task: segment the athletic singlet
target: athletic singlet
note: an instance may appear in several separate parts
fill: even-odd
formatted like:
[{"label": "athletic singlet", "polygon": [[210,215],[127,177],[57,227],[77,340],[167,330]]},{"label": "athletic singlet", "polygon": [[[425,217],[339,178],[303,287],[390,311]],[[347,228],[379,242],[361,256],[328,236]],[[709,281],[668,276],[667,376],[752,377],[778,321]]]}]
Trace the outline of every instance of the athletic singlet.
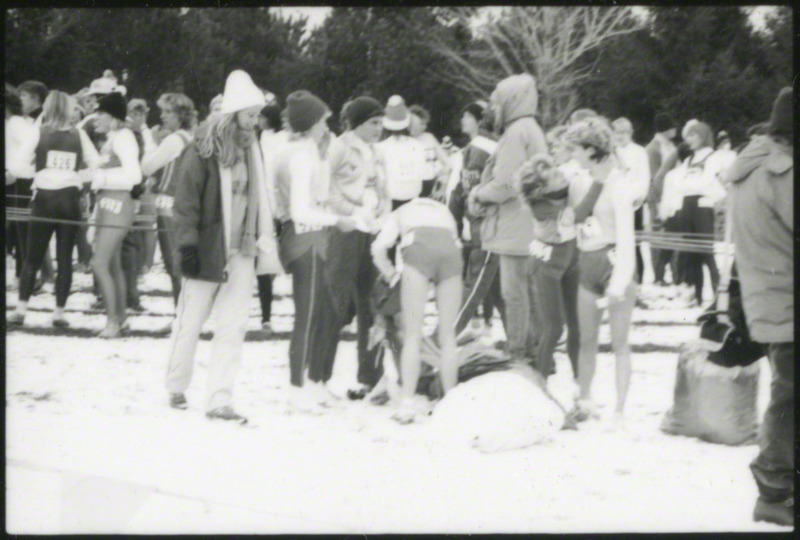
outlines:
[{"label": "athletic singlet", "polygon": [[46,127],[42,129],[40,139],[35,151],[35,164],[36,170],[33,187],[37,189],[55,190],[70,187],[81,187],[81,181],[77,173],[78,169],[85,168],[80,136],[76,128],[63,131],[56,131]]}]

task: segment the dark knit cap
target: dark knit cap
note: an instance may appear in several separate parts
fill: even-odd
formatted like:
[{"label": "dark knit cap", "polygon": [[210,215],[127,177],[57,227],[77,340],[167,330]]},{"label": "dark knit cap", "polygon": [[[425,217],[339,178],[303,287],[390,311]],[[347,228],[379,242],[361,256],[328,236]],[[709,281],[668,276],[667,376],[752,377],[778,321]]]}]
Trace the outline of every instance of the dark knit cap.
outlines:
[{"label": "dark knit cap", "polygon": [[313,94],[305,90],[299,90],[290,94],[287,99],[288,121],[292,130],[296,133],[302,133],[307,131],[317,123],[323,116],[329,112],[329,107],[323,101]]},{"label": "dark knit cap", "polygon": [[125,121],[127,114],[126,100],[119,92],[113,92],[100,98],[97,110],[100,112],[104,112],[121,121]]},{"label": "dark knit cap", "polygon": [[792,87],[784,87],[780,92],[773,105],[772,112],[769,123],[768,133],[771,135],[777,135],[791,140],[793,133],[793,120]]},{"label": "dark knit cap", "polygon": [[479,102],[472,102],[463,109],[462,113],[468,113],[474,117],[478,123],[480,123],[486,111],[486,107],[483,103]]},{"label": "dark knit cap", "polygon": [[349,128],[354,129],[373,118],[383,116],[384,112],[383,107],[377,100],[367,96],[361,96],[349,102],[345,111],[347,119],[349,123]]},{"label": "dark knit cap", "polygon": [[654,129],[656,133],[662,133],[671,129],[676,126],[675,124],[670,116],[665,113],[658,113],[654,119]]}]

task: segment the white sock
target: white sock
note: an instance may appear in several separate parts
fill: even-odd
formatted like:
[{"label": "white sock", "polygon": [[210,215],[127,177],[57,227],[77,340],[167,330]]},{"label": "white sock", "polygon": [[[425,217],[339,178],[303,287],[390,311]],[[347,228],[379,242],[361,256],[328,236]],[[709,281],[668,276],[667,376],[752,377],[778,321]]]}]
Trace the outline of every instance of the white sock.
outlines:
[{"label": "white sock", "polygon": [[55,309],[54,314],[54,319],[63,319],[64,317],[64,307],[58,307],[58,305]]},{"label": "white sock", "polygon": [[19,301],[17,306],[16,308],[16,312],[24,316],[27,312],[28,302],[26,301]]}]

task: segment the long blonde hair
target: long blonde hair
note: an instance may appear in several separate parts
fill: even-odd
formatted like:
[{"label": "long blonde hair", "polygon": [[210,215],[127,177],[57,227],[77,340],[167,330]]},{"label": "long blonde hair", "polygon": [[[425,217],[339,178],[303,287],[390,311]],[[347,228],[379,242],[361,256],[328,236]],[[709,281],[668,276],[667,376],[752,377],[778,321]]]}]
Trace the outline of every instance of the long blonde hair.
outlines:
[{"label": "long blonde hair", "polygon": [[43,104],[43,110],[42,127],[49,127],[55,130],[62,130],[72,126],[71,118],[76,102],[72,97],[64,92],[53,90],[48,95]]},{"label": "long blonde hair", "polygon": [[199,155],[206,159],[216,156],[220,165],[227,168],[232,167],[238,159],[238,149],[249,147],[255,140],[255,133],[251,130],[243,130],[239,128],[235,114],[211,114],[203,123],[198,126],[195,138]]}]

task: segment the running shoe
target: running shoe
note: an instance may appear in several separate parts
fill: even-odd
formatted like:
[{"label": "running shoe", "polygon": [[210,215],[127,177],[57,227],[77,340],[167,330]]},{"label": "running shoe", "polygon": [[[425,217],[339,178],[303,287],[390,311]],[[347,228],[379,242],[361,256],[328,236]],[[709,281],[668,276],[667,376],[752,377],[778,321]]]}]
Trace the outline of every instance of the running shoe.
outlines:
[{"label": "running shoe", "polygon": [[170,393],[169,399],[169,403],[170,407],[175,409],[184,410],[188,408],[188,403],[184,394],[179,392],[175,393]]},{"label": "running shoe", "polygon": [[20,327],[24,325],[25,315],[21,313],[15,312],[8,317],[7,322],[8,327]]},{"label": "running shoe", "polygon": [[794,525],[794,506],[793,495],[784,500],[772,502],[763,499],[759,497],[755,506],[753,514],[753,520],[757,522],[767,522],[779,525],[793,527]]},{"label": "running shoe", "polygon": [[224,405],[226,406],[219,407],[206,412],[206,417],[210,419],[216,419],[235,422],[241,425],[247,424],[248,420],[243,416],[235,412],[230,405]]},{"label": "running shoe", "polygon": [[106,339],[110,339],[120,337],[121,332],[120,325],[115,322],[109,322],[103,330],[98,333],[98,337]]},{"label": "running shoe", "polygon": [[269,337],[272,336],[273,332],[270,321],[264,321],[261,326],[262,332],[265,336],[265,337]]},{"label": "running shoe", "polygon": [[56,328],[58,328],[65,329],[69,327],[69,323],[68,322],[65,318],[61,317],[54,317],[52,321],[52,326]]}]

